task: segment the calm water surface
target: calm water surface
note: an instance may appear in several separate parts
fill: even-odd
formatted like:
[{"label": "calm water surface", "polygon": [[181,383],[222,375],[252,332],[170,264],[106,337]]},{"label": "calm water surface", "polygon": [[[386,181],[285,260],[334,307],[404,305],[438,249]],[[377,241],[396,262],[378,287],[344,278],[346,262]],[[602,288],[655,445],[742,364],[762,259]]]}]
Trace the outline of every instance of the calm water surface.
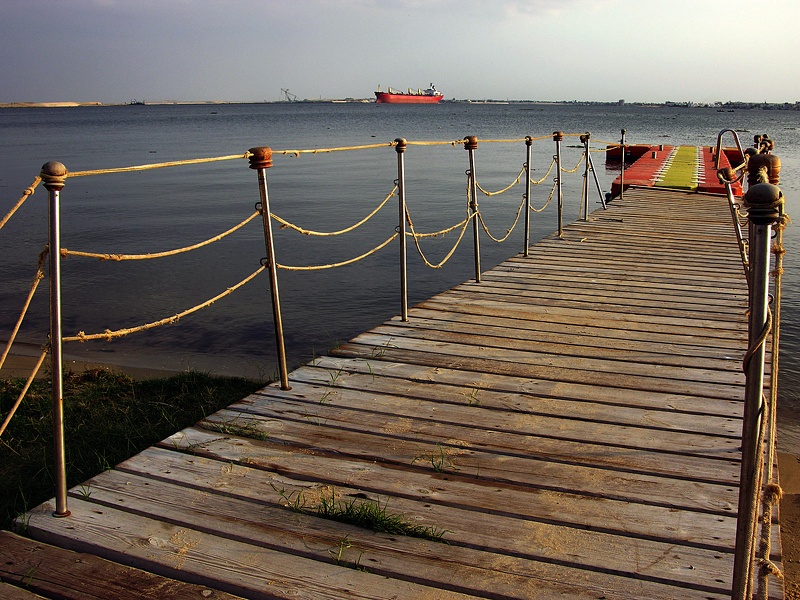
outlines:
[{"label": "calm water surface", "polygon": [[[401,106],[366,104],[291,104],[146,106],[0,110],[0,214],[5,214],[47,161],[58,160],[74,171],[242,153],[259,144],[282,150],[369,144],[405,137],[409,140],[457,140],[471,134],[485,140],[591,131],[594,140],[617,141],[623,127],[630,143],[713,145],[720,129],[735,128],[747,146],[755,133],[769,133],[783,162],[782,185],[789,215],[797,215],[800,178],[800,112],[745,110],[728,113],[713,109],[557,106],[526,104],[492,105],[445,103],[436,106]],[[250,214],[258,197],[255,174],[244,159],[175,169],[69,179],[62,194],[63,245],[70,249],[115,253],[152,253],[194,243],[230,227]],[[167,317],[215,295],[255,270],[265,252],[261,226],[255,221],[231,237],[194,253],[153,261],[119,263],[70,258],[64,261],[64,335],[122,328]],[[253,376],[272,376],[275,371],[274,337],[266,276],[261,277],[230,297],[174,325],[112,341],[68,345],[67,353],[117,364],[170,369],[192,368]],[[340,269],[307,273],[279,273],[289,359],[296,366],[400,312],[396,251],[388,248],[368,260]],[[332,230],[347,226],[372,210],[391,190],[396,174],[396,152],[389,147],[366,151],[276,156],[268,175],[272,212],[309,229]],[[467,153],[459,146],[411,146],[406,155],[408,204],[416,226],[425,232],[449,226],[464,218]],[[46,243],[46,194],[42,187],[0,233],[0,338],[9,335],[35,271],[36,257]],[[398,218],[392,202],[356,234],[341,238],[311,238],[286,230],[277,232],[277,261],[290,266],[346,261],[391,236]],[[781,416],[791,423],[800,404],[800,246],[795,226],[788,228],[782,338]],[[409,251],[409,298],[411,305],[474,276],[469,233],[451,262],[437,271],[423,266],[411,247]],[[484,189],[499,190],[515,179],[524,161],[524,144],[480,144],[475,172]],[[520,185],[505,194],[478,199],[491,227],[500,235],[510,227],[524,188]],[[522,250],[522,231],[517,228],[508,242],[499,245],[482,238],[482,267],[486,269]],[[48,320],[45,293],[40,293],[19,339],[41,345]],[[581,173],[565,176],[565,221],[577,219]],[[534,178],[542,177],[555,150],[550,139],[534,143]],[[533,217],[533,242],[556,229],[555,209]],[[450,247],[453,237],[424,243],[433,261],[438,262]],[[566,138],[563,153],[567,169],[579,161],[578,139]],[[616,173],[605,169],[602,154],[593,154],[602,187],[607,190]],[[541,206],[549,195],[552,177],[533,191],[532,205]]]}]

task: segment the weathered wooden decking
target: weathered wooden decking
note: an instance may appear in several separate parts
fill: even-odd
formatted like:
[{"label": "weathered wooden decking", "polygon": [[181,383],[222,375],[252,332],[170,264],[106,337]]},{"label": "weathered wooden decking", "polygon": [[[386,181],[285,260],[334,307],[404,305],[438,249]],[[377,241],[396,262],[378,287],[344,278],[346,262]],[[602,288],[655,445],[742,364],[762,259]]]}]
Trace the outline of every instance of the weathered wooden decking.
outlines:
[{"label": "weathered wooden decking", "polygon": [[[248,597],[349,598],[723,598],[729,595],[732,570],[743,388],[741,360],[746,347],[746,286],[725,198],[676,191],[632,189],[589,220],[566,226],[562,240],[552,236],[533,246],[530,258],[516,257],[483,274],[483,284],[463,283],[412,308],[408,324],[392,319],[292,373],[290,392],[272,385],[70,491],[70,518],[52,518],[48,504],[29,513],[29,536],[167,576]],[[346,502],[375,502],[415,524],[445,531],[443,543],[368,530],[293,511],[286,502],[310,508],[334,497]],[[773,580],[770,597],[782,598],[781,585]]]}]

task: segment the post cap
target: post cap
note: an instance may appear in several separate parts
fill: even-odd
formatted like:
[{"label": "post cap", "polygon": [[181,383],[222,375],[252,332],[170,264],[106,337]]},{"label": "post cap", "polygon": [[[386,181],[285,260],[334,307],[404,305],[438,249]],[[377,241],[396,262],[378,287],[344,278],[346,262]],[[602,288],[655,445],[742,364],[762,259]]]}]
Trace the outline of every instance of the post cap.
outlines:
[{"label": "post cap", "polygon": [[747,168],[748,172],[748,183],[751,185],[764,182],[763,178],[765,175],[769,183],[777,186],[780,182],[780,178],[781,162],[778,156],[772,154],[762,153],[750,155]]},{"label": "post cap", "polygon": [[559,131],[555,131],[557,132],[553,132],[553,141],[562,141],[563,139],[563,132]]},{"label": "post cap", "polygon": [[268,147],[255,147],[248,150],[250,155],[249,160],[250,163],[249,168],[253,169],[270,168],[272,165],[272,150]]},{"label": "post cap", "polygon": [[476,150],[478,147],[478,140],[477,136],[471,135],[473,136],[467,136],[464,138],[465,142],[465,149],[470,150]]},{"label": "post cap", "polygon": [[46,189],[51,190],[59,190],[63,188],[68,174],[68,171],[62,163],[55,161],[50,161],[43,165],[40,172],[40,176]]},{"label": "post cap", "polygon": [[744,205],[748,212],[748,216],[751,222],[764,225],[774,223],[782,218],[784,203],[784,197],[779,187],[769,183],[758,183],[750,187],[743,197]]},{"label": "post cap", "polygon": [[407,145],[407,139],[400,137],[395,139],[395,149],[398,154],[405,152]]}]

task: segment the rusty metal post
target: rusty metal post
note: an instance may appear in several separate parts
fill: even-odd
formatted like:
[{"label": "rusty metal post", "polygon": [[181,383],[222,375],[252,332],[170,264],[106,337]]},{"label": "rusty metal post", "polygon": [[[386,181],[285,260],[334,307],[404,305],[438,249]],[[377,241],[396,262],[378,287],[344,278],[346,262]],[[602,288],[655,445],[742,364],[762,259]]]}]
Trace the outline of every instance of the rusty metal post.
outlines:
[{"label": "rusty metal post", "polygon": [[49,192],[49,262],[50,288],[50,327],[52,394],[54,456],[55,486],[55,510],[52,516],[65,517],[71,514],[67,507],[67,496],[64,419],[62,350],[61,264],[60,215],[60,192],[64,187],[68,171],[65,166],[58,162],[51,161],[43,165],[40,174],[44,186]]},{"label": "rusty metal post", "polygon": [[526,136],[525,140],[526,148],[525,175],[525,194],[524,192],[525,204],[524,235],[524,241],[523,256],[529,257],[530,233],[530,208],[531,186],[531,174],[532,152],[532,146],[533,140],[531,136]]},{"label": "rusty metal post", "polygon": [[563,232],[563,202],[562,183],[561,160],[561,143],[563,139],[563,132],[558,131],[553,133],[553,139],[556,144],[556,152],[555,156],[557,173],[556,176],[557,200],[558,216],[558,236],[562,238]]},{"label": "rusty metal post", "polygon": [[405,176],[404,163],[404,155],[407,145],[407,141],[403,138],[397,138],[395,148],[397,155],[397,181],[399,201],[399,222],[397,230],[400,238],[400,276],[401,298],[401,320],[408,323],[407,267],[406,214]]},{"label": "rusty metal post", "polygon": [[282,322],[274,246],[268,191],[266,169],[272,167],[272,150],[268,147],[257,147],[249,149],[249,167],[257,171],[260,196],[260,209],[264,232],[267,255],[264,261],[269,271],[271,295],[276,343],[278,356],[280,381],[282,390],[290,390]]},{"label": "rusty metal post", "polygon": [[474,247],[475,271],[475,281],[480,284],[481,278],[480,249],[479,236],[479,221],[477,195],[477,184],[475,166],[475,151],[478,146],[478,140],[477,136],[468,136],[464,138],[465,140],[465,149],[467,149],[469,154],[469,176],[468,180],[470,205],[473,221]]},{"label": "rusty metal post", "polygon": [[772,226],[782,218],[784,199],[779,187],[768,183],[757,183],[750,188],[743,198],[751,224],[750,265],[749,347],[744,364],[746,380],[742,435],[742,457],[734,563],[732,596],[733,600],[746,600],[752,597],[755,543],[758,503],[762,486],[764,432],[762,425],[762,413],[765,409],[763,395],[765,352],[765,338],[769,328],[768,304],[770,253]]},{"label": "rusty metal post", "polygon": [[625,171],[626,149],[625,139],[626,131],[625,129],[621,129],[621,162],[620,185],[620,200],[624,199],[624,177]]}]

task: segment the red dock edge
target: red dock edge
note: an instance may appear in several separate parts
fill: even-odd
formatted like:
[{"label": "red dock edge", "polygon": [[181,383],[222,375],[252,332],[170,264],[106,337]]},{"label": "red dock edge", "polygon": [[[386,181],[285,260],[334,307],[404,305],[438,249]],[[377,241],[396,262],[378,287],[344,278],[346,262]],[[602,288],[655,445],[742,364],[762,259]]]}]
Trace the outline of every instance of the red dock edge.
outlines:
[{"label": "red dock edge", "polygon": [[[632,165],[626,168],[624,177],[625,189],[631,186],[657,187],[657,179],[662,172],[675,146],[638,144],[626,146],[626,160],[634,160]],[[701,176],[696,191],[715,194],[726,194],[725,185],[720,183],[716,175],[714,147],[702,147],[700,155],[700,170]],[[720,169],[732,166],[731,159],[738,166],[740,161],[738,148],[724,148],[720,157]],[[606,162],[619,162],[621,158],[621,148],[617,146],[608,146],[606,150]],[[618,176],[611,184],[611,197],[614,198],[620,195],[620,177]],[[732,187],[734,195],[738,196],[742,194],[741,182],[736,182]]]}]

